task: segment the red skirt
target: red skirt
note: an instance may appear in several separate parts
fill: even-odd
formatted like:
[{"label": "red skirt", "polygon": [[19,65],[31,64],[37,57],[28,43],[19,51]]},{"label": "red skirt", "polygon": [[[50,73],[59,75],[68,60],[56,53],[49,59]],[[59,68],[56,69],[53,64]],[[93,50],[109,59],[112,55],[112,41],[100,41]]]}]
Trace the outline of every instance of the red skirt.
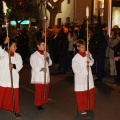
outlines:
[{"label": "red skirt", "polygon": [[[6,110],[11,111],[13,112],[13,108],[12,97],[12,89],[7,87],[1,87],[0,85],[0,111],[2,109]],[[14,112],[20,112],[19,103],[19,88],[14,88]]]},{"label": "red skirt", "polygon": [[92,89],[89,91],[90,99],[89,98],[90,102],[89,100],[90,107],[88,107],[88,91],[84,91],[76,92],[75,91],[76,95],[77,106],[79,113],[81,111],[88,110],[92,110],[94,107],[94,89]]},{"label": "red skirt", "polygon": [[49,84],[46,84],[46,98],[44,101],[44,84],[35,84],[35,96],[34,105],[36,106],[40,106],[48,102],[48,98],[49,88]]}]

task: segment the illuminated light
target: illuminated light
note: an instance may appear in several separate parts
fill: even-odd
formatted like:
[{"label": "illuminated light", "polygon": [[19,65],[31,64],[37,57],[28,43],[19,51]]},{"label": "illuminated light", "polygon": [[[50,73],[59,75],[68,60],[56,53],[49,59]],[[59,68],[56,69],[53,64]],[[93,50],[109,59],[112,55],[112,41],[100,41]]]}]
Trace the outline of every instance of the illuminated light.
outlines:
[{"label": "illuminated light", "polygon": [[24,3],[20,1],[19,4],[20,6]]},{"label": "illuminated light", "polygon": [[12,25],[15,25],[17,23],[14,21],[10,21],[11,26]]},{"label": "illuminated light", "polygon": [[120,27],[120,8],[118,7],[113,7],[112,16],[112,28],[115,24],[116,25]]},{"label": "illuminated light", "polygon": [[[26,25],[30,23],[30,21],[28,20],[24,20],[24,21],[20,23],[20,20],[17,22],[23,25],[25,25],[26,23]],[[11,26],[12,25],[16,25],[16,21],[10,21]]]},{"label": "illuminated light", "polygon": [[88,19],[89,15],[89,7],[87,5],[86,10],[86,16]]},{"label": "illuminated light", "polygon": [[6,25],[2,25],[2,28],[6,28]]},{"label": "illuminated light", "polygon": [[7,13],[7,9],[6,2],[3,1],[3,11],[6,16]]}]

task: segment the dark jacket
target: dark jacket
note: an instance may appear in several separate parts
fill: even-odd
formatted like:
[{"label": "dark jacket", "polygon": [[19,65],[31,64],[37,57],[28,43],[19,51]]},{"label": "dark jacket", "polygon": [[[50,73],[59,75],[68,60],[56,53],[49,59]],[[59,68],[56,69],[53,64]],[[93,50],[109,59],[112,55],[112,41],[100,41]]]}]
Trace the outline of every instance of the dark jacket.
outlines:
[{"label": "dark jacket", "polygon": [[116,57],[120,56],[120,42],[118,42],[116,46],[113,48],[114,52],[114,57]]}]

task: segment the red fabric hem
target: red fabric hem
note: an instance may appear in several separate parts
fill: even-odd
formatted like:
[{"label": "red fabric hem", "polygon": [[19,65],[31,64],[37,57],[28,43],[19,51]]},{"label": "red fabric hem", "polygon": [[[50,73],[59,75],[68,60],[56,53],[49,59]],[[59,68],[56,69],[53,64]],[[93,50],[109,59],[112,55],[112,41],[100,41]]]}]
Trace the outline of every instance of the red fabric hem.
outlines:
[{"label": "red fabric hem", "polygon": [[[13,112],[12,96],[12,89],[7,87],[1,87],[0,85],[0,110],[4,109],[5,110],[12,111]],[[19,88],[14,88],[14,100],[15,104],[14,102],[15,105],[14,112],[20,112],[19,103]]]},{"label": "red fabric hem", "polygon": [[44,84],[35,84],[35,95],[34,104],[35,106],[39,106],[44,104],[48,102],[48,98],[49,88],[49,84],[46,84],[46,98],[44,101]]},{"label": "red fabric hem", "polygon": [[75,91],[76,96],[77,106],[79,112],[82,111],[86,110],[90,110],[94,109],[94,89],[90,89],[92,90],[89,90],[90,100],[90,107],[88,107],[88,91],[76,92]]}]

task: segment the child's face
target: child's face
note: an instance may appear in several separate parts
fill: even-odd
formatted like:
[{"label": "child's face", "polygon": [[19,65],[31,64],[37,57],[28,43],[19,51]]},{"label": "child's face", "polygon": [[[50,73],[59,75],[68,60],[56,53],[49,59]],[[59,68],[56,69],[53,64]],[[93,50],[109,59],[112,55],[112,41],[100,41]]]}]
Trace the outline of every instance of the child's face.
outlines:
[{"label": "child's face", "polygon": [[39,50],[43,50],[44,52],[45,48],[45,43],[43,42],[39,45],[37,45],[38,49]]},{"label": "child's face", "polygon": [[10,52],[14,52],[13,53],[16,51],[17,47],[16,43],[12,43],[11,47],[10,48]]},{"label": "child's face", "polygon": [[85,45],[79,45],[81,46],[77,47],[78,51],[81,52],[85,52]]},{"label": "child's face", "polygon": [[119,42],[120,40],[120,36],[118,35],[116,35],[116,38]]}]

